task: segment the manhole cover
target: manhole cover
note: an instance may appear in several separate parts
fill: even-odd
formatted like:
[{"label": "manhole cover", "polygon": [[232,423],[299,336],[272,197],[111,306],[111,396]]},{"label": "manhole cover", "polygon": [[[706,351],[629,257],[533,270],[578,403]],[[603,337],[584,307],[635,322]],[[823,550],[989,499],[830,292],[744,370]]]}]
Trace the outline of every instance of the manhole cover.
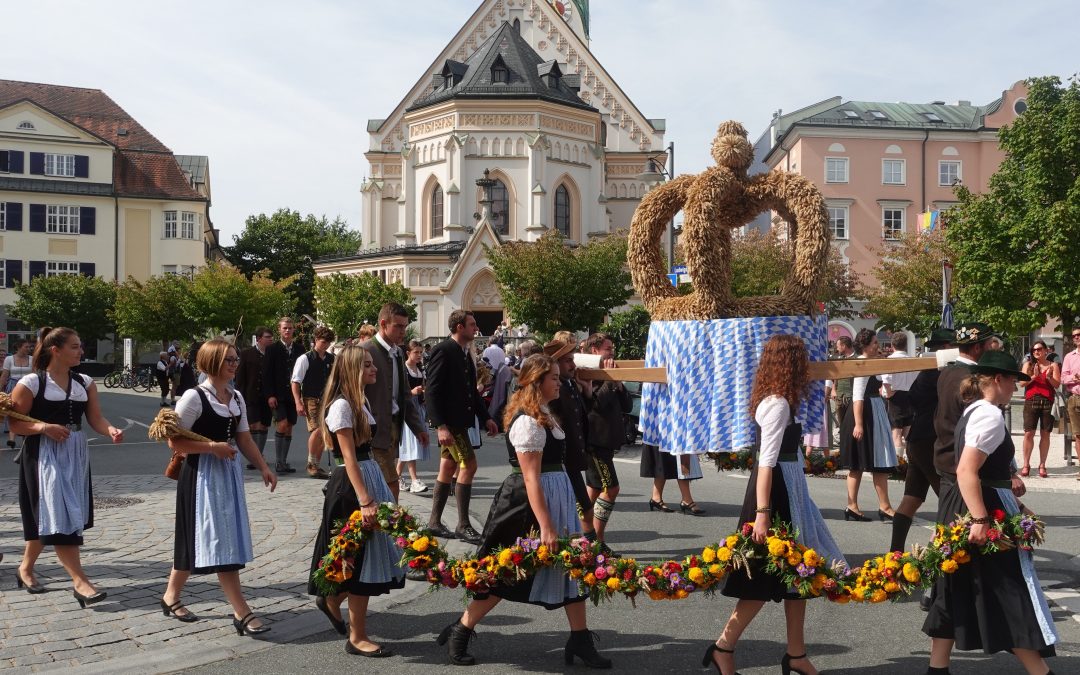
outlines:
[{"label": "manhole cover", "polygon": [[143,499],[131,497],[94,497],[94,507],[97,509],[104,509],[125,507],[137,504],[143,503]]}]

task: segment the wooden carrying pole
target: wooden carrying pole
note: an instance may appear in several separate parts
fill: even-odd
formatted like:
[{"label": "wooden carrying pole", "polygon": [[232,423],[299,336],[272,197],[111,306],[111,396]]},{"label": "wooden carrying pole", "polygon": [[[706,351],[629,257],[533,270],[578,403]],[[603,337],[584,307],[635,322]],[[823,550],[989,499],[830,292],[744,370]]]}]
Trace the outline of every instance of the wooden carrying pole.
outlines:
[{"label": "wooden carrying pole", "polygon": [[[830,380],[933,369],[939,367],[936,358],[915,358],[849,359],[809,363],[809,375],[812,380]],[[667,383],[666,369],[662,367],[645,367],[643,360],[616,360],[616,369],[600,369],[578,368],[579,378],[587,380],[662,383]]]}]

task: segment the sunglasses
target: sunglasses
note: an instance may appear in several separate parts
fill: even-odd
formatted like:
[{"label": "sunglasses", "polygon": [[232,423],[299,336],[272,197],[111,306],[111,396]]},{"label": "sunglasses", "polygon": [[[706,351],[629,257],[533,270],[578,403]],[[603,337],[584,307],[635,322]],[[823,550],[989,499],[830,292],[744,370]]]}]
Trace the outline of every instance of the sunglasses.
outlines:
[{"label": "sunglasses", "polygon": [[1034,352],[1045,351],[1045,348],[1043,347],[1035,347],[1031,350]]}]

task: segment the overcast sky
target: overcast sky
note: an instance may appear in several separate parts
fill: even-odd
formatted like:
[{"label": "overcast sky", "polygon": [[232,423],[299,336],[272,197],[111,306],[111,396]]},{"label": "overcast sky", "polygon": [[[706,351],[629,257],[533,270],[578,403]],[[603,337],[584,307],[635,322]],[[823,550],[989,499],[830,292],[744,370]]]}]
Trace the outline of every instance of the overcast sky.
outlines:
[{"label": "overcast sky", "polygon": [[[389,2],[370,0],[274,1],[32,0],[5,7],[2,78],[102,89],[175,153],[209,155],[213,195],[211,218],[229,245],[248,216],[285,207],[360,224],[360,183],[366,175],[367,119],[386,117],[477,7],[481,0],[422,0]],[[719,121],[742,120],[754,141],[777,109],[790,111],[837,94],[848,99],[919,102],[967,100],[987,104],[1017,80],[1037,75],[1067,76],[1079,70],[1077,41],[1080,7],[1074,0],[964,3],[861,0],[591,0],[591,50],[645,116],[667,119],[667,141],[675,141],[678,173],[699,171],[709,163],[707,149]]]}]

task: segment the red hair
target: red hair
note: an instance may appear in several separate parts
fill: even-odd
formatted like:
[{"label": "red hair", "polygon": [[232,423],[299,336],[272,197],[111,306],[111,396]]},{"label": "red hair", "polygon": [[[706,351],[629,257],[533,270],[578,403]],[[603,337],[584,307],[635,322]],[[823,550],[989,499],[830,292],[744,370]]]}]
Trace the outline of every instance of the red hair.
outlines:
[{"label": "red hair", "polygon": [[750,403],[750,415],[754,415],[760,402],[770,395],[778,395],[787,400],[793,411],[798,407],[799,401],[806,393],[809,383],[808,368],[809,358],[804,342],[797,336],[784,334],[773,336],[766,342],[754,380]]}]

